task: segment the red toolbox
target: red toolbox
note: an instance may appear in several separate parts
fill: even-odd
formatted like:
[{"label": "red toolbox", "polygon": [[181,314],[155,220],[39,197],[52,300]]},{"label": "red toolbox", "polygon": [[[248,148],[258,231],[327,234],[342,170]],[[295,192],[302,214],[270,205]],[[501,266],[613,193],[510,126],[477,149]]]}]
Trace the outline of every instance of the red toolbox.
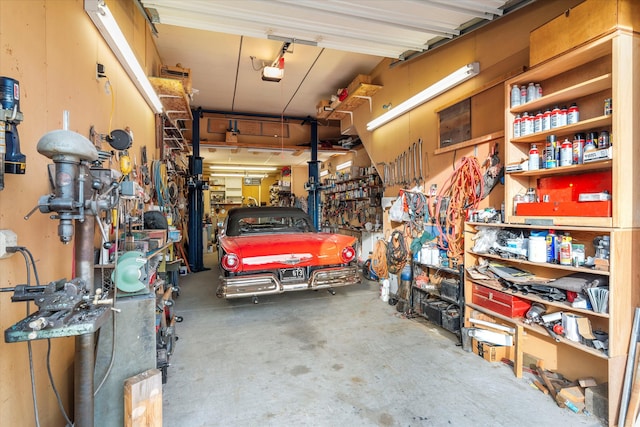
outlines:
[{"label": "red toolbox", "polygon": [[530,302],[522,299],[510,294],[499,291],[474,283],[472,291],[472,303],[482,307],[486,308],[504,316],[515,318],[524,316],[531,306]]}]

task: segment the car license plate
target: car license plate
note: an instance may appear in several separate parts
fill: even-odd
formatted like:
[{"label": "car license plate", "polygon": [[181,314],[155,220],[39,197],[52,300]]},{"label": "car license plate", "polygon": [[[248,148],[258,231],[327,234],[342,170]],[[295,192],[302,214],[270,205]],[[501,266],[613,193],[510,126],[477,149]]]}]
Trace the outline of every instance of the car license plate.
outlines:
[{"label": "car license plate", "polygon": [[286,281],[291,281],[306,280],[306,272],[305,268],[298,267],[296,268],[281,269],[280,272],[281,280]]}]

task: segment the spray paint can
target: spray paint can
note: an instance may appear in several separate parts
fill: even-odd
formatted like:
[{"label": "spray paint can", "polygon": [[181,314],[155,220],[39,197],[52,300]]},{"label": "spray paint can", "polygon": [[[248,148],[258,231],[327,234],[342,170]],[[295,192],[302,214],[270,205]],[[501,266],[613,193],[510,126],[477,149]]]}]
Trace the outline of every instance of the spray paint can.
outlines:
[{"label": "spray paint can", "polygon": [[557,143],[555,135],[550,135],[546,137],[545,154],[545,168],[549,169],[557,167],[556,152],[556,143]]},{"label": "spray paint can", "polygon": [[573,148],[572,164],[583,164],[583,151],[586,137],[584,133],[577,133],[574,137],[572,150]]},{"label": "spray paint can", "polygon": [[574,103],[569,107],[567,115],[567,124],[574,124],[578,122],[579,120],[579,109],[576,103]]},{"label": "spray paint can", "polygon": [[539,152],[536,144],[532,144],[529,154],[528,163],[528,169],[531,170],[535,170],[539,169],[539,165],[540,161]]},{"label": "spray paint can", "polygon": [[549,263],[557,263],[558,255],[558,243],[557,236],[554,230],[550,229],[546,237],[546,261]]},{"label": "spray paint can", "polygon": [[543,115],[542,111],[537,111],[539,112],[535,115],[534,120],[533,129],[534,133],[540,132],[542,131],[542,127]]},{"label": "spray paint can", "polygon": [[584,152],[586,152],[592,150],[596,150],[597,148],[599,136],[597,132],[589,132],[586,139],[584,148]]},{"label": "spray paint can", "polygon": [[521,121],[522,121],[520,116],[518,113],[515,118],[513,124],[513,134],[514,138],[519,138],[521,135]]},{"label": "spray paint can", "polygon": [[610,145],[610,136],[608,131],[603,131],[599,133],[598,144],[598,149],[604,149],[609,147]]},{"label": "spray paint can", "polygon": [[608,98],[604,100],[604,115],[611,115],[612,113],[612,99],[610,98]]},{"label": "spray paint can", "polygon": [[542,131],[546,131],[551,129],[551,116],[552,114],[550,109],[547,109],[543,114],[542,127]]},{"label": "spray paint can", "polygon": [[566,138],[561,145],[560,150],[560,161],[559,166],[568,166],[572,165],[573,157],[573,146],[571,142]]}]

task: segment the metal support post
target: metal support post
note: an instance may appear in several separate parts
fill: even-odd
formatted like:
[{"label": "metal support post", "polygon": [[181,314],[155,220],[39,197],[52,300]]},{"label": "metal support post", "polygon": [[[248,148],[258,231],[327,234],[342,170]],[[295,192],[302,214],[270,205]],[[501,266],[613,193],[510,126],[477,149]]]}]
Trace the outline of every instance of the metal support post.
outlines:
[{"label": "metal support post", "polygon": [[309,214],[313,221],[314,226],[319,230],[320,229],[319,218],[320,200],[318,188],[319,184],[320,186],[319,177],[318,144],[319,144],[318,135],[318,125],[316,120],[311,120],[311,127],[310,137],[311,145],[311,160],[308,162],[309,168],[308,172],[310,187],[308,194],[308,204]]}]

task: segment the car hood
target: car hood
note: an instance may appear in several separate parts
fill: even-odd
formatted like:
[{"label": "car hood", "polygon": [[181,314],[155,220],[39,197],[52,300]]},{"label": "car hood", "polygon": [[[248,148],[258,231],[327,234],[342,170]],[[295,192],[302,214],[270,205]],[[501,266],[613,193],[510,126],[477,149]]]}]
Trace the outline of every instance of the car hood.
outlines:
[{"label": "car hood", "polygon": [[341,252],[344,247],[353,245],[357,239],[349,236],[326,233],[291,233],[289,234],[269,234],[232,237],[227,236],[220,238],[220,244],[225,253],[234,253],[240,257],[242,265],[242,271],[257,269],[285,268],[289,267],[337,264],[342,264]]}]

